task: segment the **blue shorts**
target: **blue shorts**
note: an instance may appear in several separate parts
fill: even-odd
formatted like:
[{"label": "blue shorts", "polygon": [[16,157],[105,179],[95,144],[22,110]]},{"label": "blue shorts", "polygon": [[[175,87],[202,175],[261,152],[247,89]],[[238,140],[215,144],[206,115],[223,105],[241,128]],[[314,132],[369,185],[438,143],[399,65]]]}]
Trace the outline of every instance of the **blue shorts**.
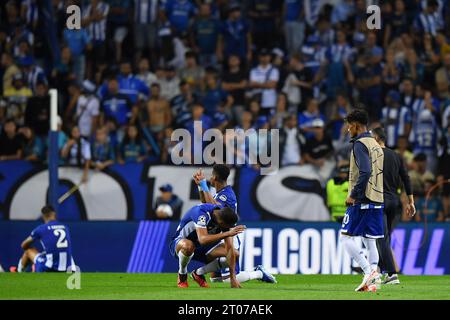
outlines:
[{"label": "blue shorts", "polygon": [[384,237],[383,216],[383,205],[365,204],[355,204],[355,205],[348,207],[345,214],[341,228],[341,233],[347,234],[351,236],[358,236],[375,239]]},{"label": "blue shorts", "polygon": [[[222,243],[221,241],[208,245],[203,246],[198,243],[199,242],[194,242],[195,249],[193,258],[191,259],[201,262],[205,264],[208,263],[207,259],[207,255],[214,249]],[[171,255],[177,259],[178,259],[178,257],[176,251],[176,247],[179,241],[183,240],[181,239],[175,239],[170,243],[169,248]]]}]

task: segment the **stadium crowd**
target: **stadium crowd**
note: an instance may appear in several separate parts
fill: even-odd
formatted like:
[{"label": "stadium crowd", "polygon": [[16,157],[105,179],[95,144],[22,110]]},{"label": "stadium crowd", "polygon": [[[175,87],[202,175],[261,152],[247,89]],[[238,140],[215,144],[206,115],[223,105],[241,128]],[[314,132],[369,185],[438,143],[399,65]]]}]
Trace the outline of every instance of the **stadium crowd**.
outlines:
[{"label": "stadium crowd", "polygon": [[[11,0],[0,3],[0,45],[1,61],[0,78],[0,160],[22,159],[45,162],[47,157],[47,135],[49,128],[49,87],[58,89],[60,163],[102,169],[112,164],[135,162],[170,163],[170,152],[173,147],[170,137],[174,129],[183,128],[195,132],[194,121],[201,120],[203,128],[280,129],[280,165],[311,164],[327,181],[333,171],[348,159],[350,144],[344,121],[346,114],[354,107],[366,108],[370,115],[372,127],[383,126],[387,134],[387,146],[395,149],[402,155],[409,170],[417,200],[417,221],[427,216],[428,221],[443,221],[450,216],[450,189],[447,184],[436,190],[427,202],[425,196],[435,184],[450,179],[450,4],[444,0],[402,0],[380,1],[346,0],[246,0],[238,2],[226,0],[47,0]],[[81,30],[66,29],[66,7],[76,4],[82,8]],[[382,30],[367,30],[367,4],[378,4],[381,8]]]}]

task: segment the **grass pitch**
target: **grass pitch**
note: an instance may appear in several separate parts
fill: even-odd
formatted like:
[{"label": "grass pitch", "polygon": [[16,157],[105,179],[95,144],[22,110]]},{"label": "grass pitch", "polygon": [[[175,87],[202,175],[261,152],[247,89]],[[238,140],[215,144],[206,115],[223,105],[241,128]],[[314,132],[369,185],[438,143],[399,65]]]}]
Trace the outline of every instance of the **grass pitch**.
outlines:
[{"label": "grass pitch", "polygon": [[370,300],[407,299],[427,300],[442,299],[450,300],[450,276],[400,276],[401,284],[397,285],[384,286],[375,293],[357,293],[353,291],[362,279],[360,275],[277,275],[278,284],[274,285],[253,281],[242,284],[243,288],[239,290],[230,289],[229,284],[223,283],[213,283],[209,289],[200,288],[197,284],[190,279],[188,289],[177,289],[176,284],[176,274],[133,274],[111,273],[81,273],[81,290],[68,290],[66,284],[69,274],[0,273],[0,299],[51,299],[55,300],[66,299],[104,299],[121,300],[125,299],[180,300],[186,299],[193,300],[249,300],[253,299],[272,300],[309,300],[366,299]]}]

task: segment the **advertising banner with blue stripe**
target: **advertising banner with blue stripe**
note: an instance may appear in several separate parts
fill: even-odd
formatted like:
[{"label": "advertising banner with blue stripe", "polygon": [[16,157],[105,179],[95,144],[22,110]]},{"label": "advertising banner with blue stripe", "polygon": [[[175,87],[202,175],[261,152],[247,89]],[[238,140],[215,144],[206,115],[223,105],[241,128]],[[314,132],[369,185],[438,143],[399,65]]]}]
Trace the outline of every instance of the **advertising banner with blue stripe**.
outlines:
[{"label": "advertising banner with blue stripe", "polygon": [[[72,248],[75,262],[83,272],[120,272],[141,273],[178,272],[178,261],[169,254],[169,243],[177,227],[177,223],[165,221],[121,221],[117,222],[66,222],[71,232]],[[243,222],[248,228],[241,237],[240,260],[241,270],[250,270],[262,263],[271,273],[290,274],[352,274],[352,261],[343,251],[338,239],[339,225],[334,223],[266,222]],[[399,225],[393,233],[392,246],[397,263],[402,273],[409,275],[437,275],[450,274],[450,226],[446,224],[422,224],[412,223]],[[20,244],[38,224],[38,222],[0,221],[0,264],[4,267],[16,265],[21,255]],[[197,263],[191,263],[189,271],[200,265]]]}]

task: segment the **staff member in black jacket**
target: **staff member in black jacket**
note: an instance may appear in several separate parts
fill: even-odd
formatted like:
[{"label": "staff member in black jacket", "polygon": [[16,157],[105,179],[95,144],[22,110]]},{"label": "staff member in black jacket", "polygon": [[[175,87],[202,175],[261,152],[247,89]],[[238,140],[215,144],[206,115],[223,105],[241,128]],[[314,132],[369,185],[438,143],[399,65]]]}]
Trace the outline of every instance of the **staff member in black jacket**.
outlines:
[{"label": "staff member in black jacket", "polygon": [[406,210],[410,216],[414,216],[416,212],[410,179],[402,158],[399,154],[385,146],[386,135],[383,129],[379,127],[372,130],[372,135],[382,148],[384,152],[383,182],[384,202],[384,214],[383,216],[385,233],[384,238],[377,239],[377,244],[380,255],[380,267],[386,274],[383,284],[398,284],[400,283],[396,270],[393,253],[391,249],[390,236],[393,230],[395,218],[401,214],[402,207],[398,191],[402,183],[405,191],[408,197],[408,202]]}]

